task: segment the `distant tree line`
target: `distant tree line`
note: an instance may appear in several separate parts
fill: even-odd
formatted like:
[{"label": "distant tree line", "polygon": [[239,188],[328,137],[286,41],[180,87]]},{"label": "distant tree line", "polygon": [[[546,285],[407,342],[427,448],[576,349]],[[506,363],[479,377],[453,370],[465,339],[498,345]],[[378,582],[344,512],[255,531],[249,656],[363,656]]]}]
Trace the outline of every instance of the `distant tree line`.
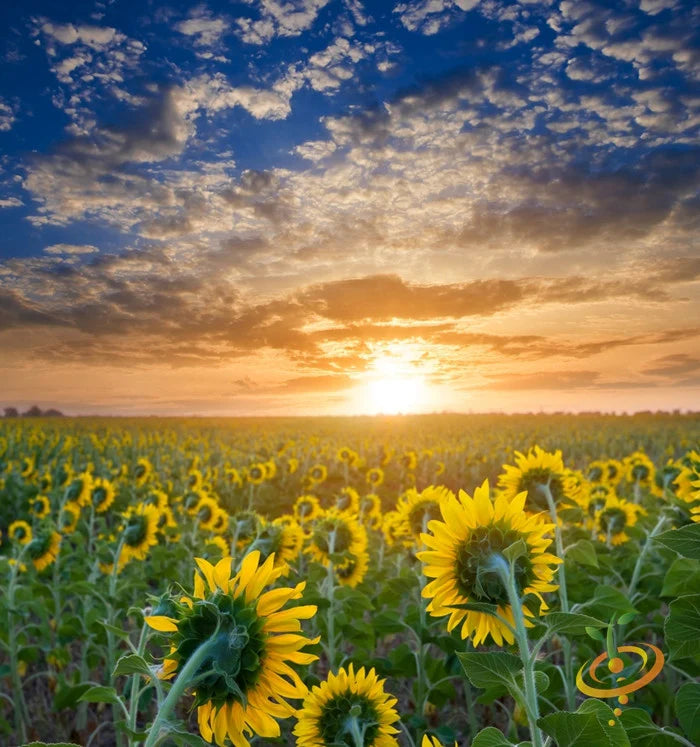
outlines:
[{"label": "distant tree line", "polygon": [[63,413],[56,409],[52,408],[44,410],[35,405],[34,405],[21,414],[16,407],[4,407],[4,415],[6,418],[29,417],[62,417]]}]

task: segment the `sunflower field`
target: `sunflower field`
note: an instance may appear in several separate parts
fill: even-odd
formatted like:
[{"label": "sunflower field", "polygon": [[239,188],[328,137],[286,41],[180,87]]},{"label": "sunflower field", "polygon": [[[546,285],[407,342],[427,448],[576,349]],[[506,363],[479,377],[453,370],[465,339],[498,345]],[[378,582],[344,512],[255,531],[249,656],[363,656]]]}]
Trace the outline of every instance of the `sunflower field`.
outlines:
[{"label": "sunflower field", "polygon": [[303,747],[448,747],[700,745],[700,416],[646,413],[633,416],[576,415],[446,415],[332,419],[2,419],[0,425],[0,745],[299,745]]}]

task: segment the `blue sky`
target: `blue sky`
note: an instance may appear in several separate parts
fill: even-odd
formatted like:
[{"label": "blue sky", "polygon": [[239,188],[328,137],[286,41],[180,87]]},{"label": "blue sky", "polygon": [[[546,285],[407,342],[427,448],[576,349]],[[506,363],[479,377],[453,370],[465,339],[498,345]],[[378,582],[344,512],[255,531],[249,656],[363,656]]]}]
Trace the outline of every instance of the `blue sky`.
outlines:
[{"label": "blue sky", "polygon": [[403,382],[407,409],[523,409],[534,400],[549,409],[617,408],[684,407],[696,402],[700,373],[697,339],[699,69],[697,7],[679,0],[608,2],[470,0],[252,0],[193,4],[133,3],[24,3],[2,9],[0,108],[0,336],[8,405],[39,401],[75,412],[348,412],[377,410],[367,394],[378,377]]}]

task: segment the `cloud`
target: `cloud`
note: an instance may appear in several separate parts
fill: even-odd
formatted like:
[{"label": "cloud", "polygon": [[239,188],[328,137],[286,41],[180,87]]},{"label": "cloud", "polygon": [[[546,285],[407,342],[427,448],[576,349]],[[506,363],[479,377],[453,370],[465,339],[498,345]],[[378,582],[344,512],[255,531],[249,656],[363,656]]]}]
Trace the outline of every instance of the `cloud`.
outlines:
[{"label": "cloud", "polygon": [[191,37],[197,56],[206,59],[212,59],[222,62],[227,62],[226,57],[222,54],[223,50],[222,39],[230,30],[230,23],[226,18],[214,16],[203,4],[191,10],[187,19],[175,24],[174,29],[185,36]]},{"label": "cloud", "polygon": [[413,0],[409,2],[401,2],[395,5],[393,12],[399,15],[400,22],[410,31],[418,31],[425,35],[432,35],[436,34],[459,17],[459,11],[467,11],[479,5],[479,0]]},{"label": "cloud", "polygon": [[283,2],[279,0],[251,0],[258,12],[258,19],[238,18],[236,22],[239,37],[245,42],[250,44],[261,45],[265,44],[275,37],[295,37],[311,27],[316,19],[320,10],[326,6],[330,0],[287,0]]},{"label": "cloud", "polygon": [[0,199],[0,208],[6,208],[19,207],[24,204],[19,198],[13,197],[5,198]]},{"label": "cloud", "polygon": [[55,244],[45,247],[43,251],[48,254],[55,255],[80,255],[91,254],[99,252],[98,248],[92,245]]}]

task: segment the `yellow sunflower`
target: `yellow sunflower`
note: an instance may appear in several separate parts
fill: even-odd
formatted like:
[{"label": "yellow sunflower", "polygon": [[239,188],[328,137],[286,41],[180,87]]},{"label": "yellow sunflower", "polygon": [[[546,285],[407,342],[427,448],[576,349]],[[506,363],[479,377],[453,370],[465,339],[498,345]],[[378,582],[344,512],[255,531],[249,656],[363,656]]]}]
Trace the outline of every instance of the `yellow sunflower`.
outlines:
[{"label": "yellow sunflower", "polygon": [[516,451],[515,456],[516,466],[503,465],[505,472],[499,476],[498,484],[507,498],[512,498],[522,492],[527,494],[526,508],[531,511],[550,511],[543,487],[548,485],[555,506],[564,501],[572,502],[573,497],[570,493],[571,486],[567,483],[566,474],[560,449],[553,453],[546,452],[537,445],[526,454]]},{"label": "yellow sunflower", "polygon": [[47,528],[37,533],[27,547],[27,553],[37,571],[42,571],[53,563],[58,556],[62,537],[59,533]]},{"label": "yellow sunflower", "polygon": [[379,529],[381,525],[382,521],[381,501],[378,495],[372,493],[366,495],[360,500],[359,515],[361,520],[372,529]]},{"label": "yellow sunflower", "polygon": [[378,467],[375,467],[368,470],[365,477],[367,484],[374,488],[379,487],[383,483],[384,479],[384,473],[382,469]]},{"label": "yellow sunflower", "polygon": [[647,513],[642,507],[611,494],[607,498],[603,507],[596,512],[595,519],[598,532],[598,539],[604,542],[608,541],[613,545],[617,546],[628,541],[629,537],[624,530],[637,524],[638,515]]},{"label": "yellow sunflower", "polygon": [[381,529],[387,543],[391,546],[400,544],[406,547],[411,547],[413,544],[413,539],[410,533],[408,525],[399,511],[390,511],[383,514]]},{"label": "yellow sunflower", "polygon": [[347,671],[342,667],[337,674],[329,673],[327,680],[314,687],[304,701],[302,708],[296,714],[298,720],[293,732],[297,738],[297,747],[324,747],[331,744],[362,744],[366,747],[396,747],[398,742],[394,735],[400,732],[392,725],[400,719],[394,707],[398,700],[384,692],[384,681],[378,677],[374,669],[366,673],[364,667],[355,672],[351,663]]},{"label": "yellow sunflower", "polygon": [[58,518],[58,529],[64,534],[69,534],[74,531],[80,518],[82,508],[80,504],[74,501],[67,501],[62,508]]},{"label": "yellow sunflower", "polygon": [[147,557],[150,548],[158,543],[157,533],[160,514],[154,506],[140,504],[135,507],[129,507],[124,515],[126,521],[121,533],[122,541],[122,548],[119,563],[124,565],[132,559],[143,560]]},{"label": "yellow sunflower", "polygon": [[325,465],[320,464],[316,464],[308,471],[307,478],[308,482],[312,485],[317,485],[325,481],[327,477],[327,469]]},{"label": "yellow sunflower", "polygon": [[357,556],[367,548],[367,534],[365,528],[355,519],[346,513],[341,513],[335,510],[330,510],[315,522],[306,552],[310,553],[314,560],[324,565],[329,563],[331,554],[345,554],[349,556]]},{"label": "yellow sunflower", "polygon": [[369,563],[369,556],[367,551],[362,551],[356,556],[349,554],[347,558],[341,563],[335,565],[334,570],[335,576],[339,584],[353,588],[363,581],[367,571]]},{"label": "yellow sunflower", "polygon": [[322,509],[318,500],[314,495],[302,495],[297,498],[294,505],[294,517],[301,523],[305,523],[314,519],[322,513]]},{"label": "yellow sunflower", "polygon": [[290,569],[287,563],[297,559],[304,540],[304,532],[295,520],[279,518],[269,522],[263,522],[256,538],[251,547],[261,552],[261,557],[264,559],[271,555],[275,556],[275,566],[283,569],[283,575],[288,575]]},{"label": "yellow sunflower", "polygon": [[397,510],[406,524],[409,533],[418,541],[422,532],[425,532],[429,521],[440,517],[440,504],[449,497],[454,498],[454,494],[447,488],[443,486],[429,486],[420,492],[411,487],[401,495],[397,503]]},{"label": "yellow sunflower", "polygon": [[151,477],[154,471],[151,462],[145,456],[138,459],[133,471],[133,477],[135,485],[139,487],[145,484]]},{"label": "yellow sunflower", "polygon": [[115,489],[111,482],[104,478],[97,478],[93,481],[91,493],[91,501],[94,508],[97,513],[105,513],[114,502],[115,494]]},{"label": "yellow sunflower", "polygon": [[643,451],[637,451],[624,459],[623,463],[625,470],[625,478],[629,483],[641,486],[652,486],[655,476],[655,468],[653,463]]},{"label": "yellow sunflower", "polygon": [[184,597],[172,602],[176,616],[154,615],[145,620],[154,629],[170,635],[171,652],[164,662],[164,671],[169,676],[182,670],[204,643],[210,647],[194,675],[197,679],[194,692],[200,732],[203,738],[223,747],[229,738],[235,747],[249,747],[248,737],[276,738],[281,734],[277,720],[294,714],[295,710],[285,699],[305,698],[309,691],[290,664],[309,664],[319,657],[300,650],[319,641],[301,636],[301,620],[313,617],[317,608],[313,604],[282,609],[288,601],[300,599],[305,586],[304,581],[293,588],[277,588],[263,593],[263,589],[279,578],[282,569],[275,568],[273,555],[260,565],[260,553],[254,550],[244,558],[239,572],[232,576],[232,558],[226,556],[214,566],[200,558],[195,559],[200,571],[195,573],[193,598]]},{"label": "yellow sunflower", "polygon": [[29,524],[26,521],[18,520],[11,523],[8,528],[8,535],[9,539],[17,542],[22,545],[25,545],[32,541],[32,530]]},{"label": "yellow sunflower", "polygon": [[[435,737],[427,735],[424,735],[421,743],[421,747],[443,747],[442,743]],[[457,747],[457,741],[454,742],[454,747]]]},{"label": "yellow sunflower", "polygon": [[249,484],[256,485],[262,484],[266,478],[266,466],[262,463],[254,463],[247,468],[246,473],[246,479]]},{"label": "yellow sunflower", "polygon": [[[431,600],[427,608],[431,615],[438,617],[450,615],[446,628],[451,631],[461,623],[461,638],[470,637],[475,647],[491,636],[497,645],[514,642],[513,632],[496,616],[487,612],[462,609],[462,605],[475,602],[493,605],[496,613],[514,627],[514,619],[507,592],[491,561],[493,555],[500,554],[508,547],[520,540],[524,541],[527,552],[515,560],[515,581],[520,597],[531,593],[540,599],[540,613],[548,608],[540,594],[558,589],[552,581],[560,559],[546,551],[553,539],[544,536],[553,530],[553,524],[546,523],[542,515],[529,515],[524,511],[527,493],[523,491],[512,499],[499,495],[493,503],[490,498],[488,480],[475,490],[473,499],[461,490],[458,498],[448,497],[441,505],[442,520],[432,520],[428,526],[429,534],[420,535],[428,550],[416,554],[424,564],[424,574],[433,580],[424,587],[422,595]],[[528,606],[522,605],[525,617],[534,617]]]},{"label": "yellow sunflower", "polygon": [[168,506],[169,501],[167,493],[162,490],[155,489],[151,489],[145,497],[144,497],[142,502],[147,505],[154,505],[158,510],[162,510]]},{"label": "yellow sunflower", "polygon": [[36,517],[40,519],[45,518],[50,513],[51,507],[48,497],[44,495],[37,495],[30,500],[30,512]]},{"label": "yellow sunflower", "polygon": [[357,515],[359,508],[359,494],[355,489],[349,486],[345,486],[335,498],[334,507],[341,512],[346,512],[353,516]]},{"label": "yellow sunflower", "polygon": [[65,496],[66,500],[76,502],[83,506],[89,505],[91,497],[91,492],[93,480],[89,472],[85,471],[76,475],[72,478],[65,491]]},{"label": "yellow sunflower", "polygon": [[36,468],[36,459],[30,456],[26,456],[21,459],[20,473],[23,478],[26,479],[30,478],[34,473]]}]

